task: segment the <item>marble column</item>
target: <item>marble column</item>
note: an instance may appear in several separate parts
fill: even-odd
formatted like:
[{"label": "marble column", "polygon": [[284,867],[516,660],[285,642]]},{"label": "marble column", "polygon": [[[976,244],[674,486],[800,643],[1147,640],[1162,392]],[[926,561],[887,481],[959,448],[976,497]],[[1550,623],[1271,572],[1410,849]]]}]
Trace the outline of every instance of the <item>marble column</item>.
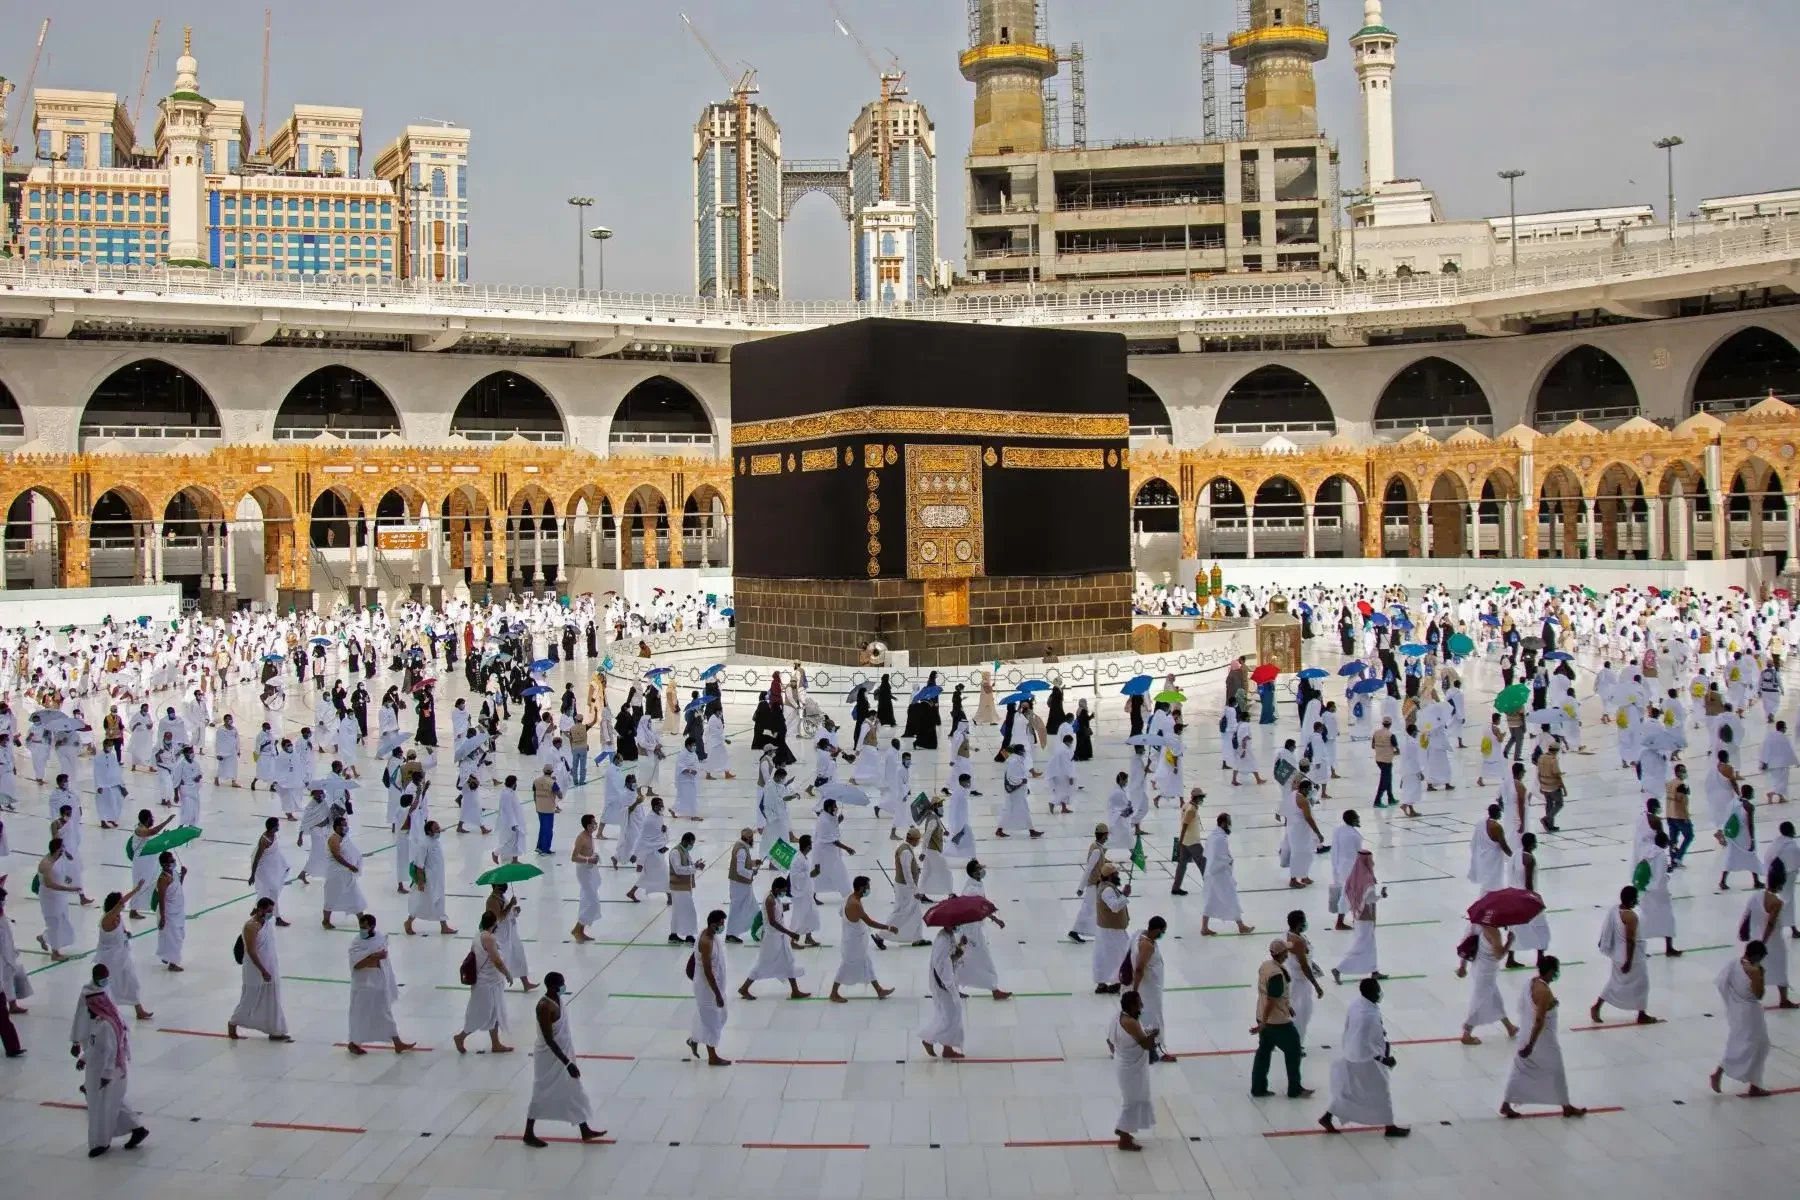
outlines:
[{"label": "marble column", "polygon": [[444,531],[441,519],[434,515],[428,521],[427,546],[431,566],[430,581],[434,588],[441,585],[441,563],[444,540]]},{"label": "marble column", "polygon": [[1304,502],[1303,507],[1304,535],[1304,557],[1310,559],[1316,557],[1316,545],[1314,524],[1315,506],[1312,502]]},{"label": "marble column", "polygon": [[1715,560],[1729,559],[1731,555],[1731,525],[1727,493],[1716,491],[1711,494],[1713,540],[1712,549]]},{"label": "marble column", "polygon": [[1254,504],[1246,504],[1245,508],[1246,530],[1246,559],[1255,559],[1254,516],[1255,508]]},{"label": "marble column", "polygon": [[1589,498],[1583,502],[1585,522],[1585,547],[1582,556],[1587,559],[1594,559],[1598,557],[1598,540],[1597,503],[1595,499]]},{"label": "marble column", "polygon": [[1501,557],[1522,557],[1522,552],[1516,542],[1515,537],[1518,525],[1517,508],[1520,502],[1516,498],[1503,500],[1500,505],[1501,519]]},{"label": "marble column", "polygon": [[1678,481],[1668,500],[1669,551],[1672,561],[1681,562],[1688,560],[1690,527],[1688,521],[1686,501]]},{"label": "marble column", "polygon": [[1432,555],[1432,506],[1430,501],[1422,501],[1418,507],[1420,518],[1420,556],[1428,560]]},{"label": "marble column", "polygon": [[164,582],[164,542],[163,537],[164,525],[160,520],[152,523],[153,540],[152,547],[152,583],[159,584]]},{"label": "marble column", "polygon": [[601,545],[600,532],[600,516],[596,513],[590,512],[588,516],[589,526],[588,538],[589,548],[589,556],[588,567],[597,569],[600,567],[600,549]]},{"label": "marble column", "polygon": [[1647,502],[1645,529],[1647,557],[1651,561],[1660,561],[1664,551],[1664,541],[1661,531],[1664,516],[1662,499],[1658,496],[1650,496]]},{"label": "marble column", "polygon": [[[1784,568],[1791,571],[1796,569],[1796,562],[1800,557],[1800,493],[1789,493],[1784,496],[1786,502],[1785,539],[1786,558]],[[0,577],[0,586],[3,586],[3,577]]]},{"label": "marble column", "polygon": [[221,544],[224,563],[224,592],[234,608],[237,589],[237,581],[234,557],[232,522],[226,521],[221,528]]},{"label": "marble column", "polygon": [[565,543],[567,539],[573,532],[573,518],[558,516],[556,520],[555,558],[557,571],[557,584],[567,589],[567,567]]},{"label": "marble column", "polygon": [[376,587],[376,578],[377,532],[374,520],[365,515],[362,521],[362,526],[366,552],[364,562],[364,586],[371,589]]},{"label": "marble column", "polygon": [[1468,543],[1466,551],[1468,557],[1476,559],[1481,558],[1479,539],[1480,535],[1479,506],[1480,500],[1471,498],[1467,503],[1468,511]]}]

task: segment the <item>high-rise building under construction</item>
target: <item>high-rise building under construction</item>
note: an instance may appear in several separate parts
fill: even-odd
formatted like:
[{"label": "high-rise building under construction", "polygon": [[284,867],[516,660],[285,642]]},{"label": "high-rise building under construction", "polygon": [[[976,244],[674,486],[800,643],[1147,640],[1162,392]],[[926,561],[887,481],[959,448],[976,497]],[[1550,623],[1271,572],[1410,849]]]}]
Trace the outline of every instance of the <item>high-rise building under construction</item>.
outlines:
[{"label": "high-rise building under construction", "polygon": [[[776,299],[781,291],[782,175],[780,128],[764,105],[740,103],[708,103],[695,128],[693,143],[695,210],[695,267],[697,295],[712,298]],[[741,114],[747,114],[745,136],[740,139],[737,125]],[[749,220],[740,224],[739,205],[748,205]],[[740,245],[740,228],[748,231],[748,247]],[[744,174],[740,178],[739,149],[743,147]]]},{"label": "high-rise building under construction", "polygon": [[1031,287],[1085,291],[1166,287],[1228,274],[1253,273],[1275,282],[1315,281],[1336,259],[1337,150],[1318,130],[1313,65],[1327,54],[1328,36],[1307,0],[1239,0],[1239,26],[1227,43],[1202,50],[1228,54],[1235,73],[1233,121],[1223,130],[1205,126],[1197,136],[1087,144],[1084,120],[1074,144],[1061,144],[1055,113],[1046,121],[1045,87],[1071,55],[1047,43],[1039,0],[969,0],[970,45],[960,58],[961,73],[976,86],[970,154],[966,160],[965,288],[996,291]]}]

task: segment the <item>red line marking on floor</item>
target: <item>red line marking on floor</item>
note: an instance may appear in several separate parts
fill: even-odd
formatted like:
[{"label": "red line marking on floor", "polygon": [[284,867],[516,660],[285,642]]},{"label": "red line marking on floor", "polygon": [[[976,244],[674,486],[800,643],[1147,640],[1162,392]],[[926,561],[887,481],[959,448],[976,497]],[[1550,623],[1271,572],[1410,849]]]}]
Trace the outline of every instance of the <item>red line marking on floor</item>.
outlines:
[{"label": "red line marking on floor", "polygon": [[[1302,1136],[1328,1136],[1328,1131],[1318,1125],[1314,1127],[1302,1129],[1264,1131],[1263,1136],[1267,1138],[1282,1138]],[[1385,1126],[1357,1126],[1338,1125],[1336,1133],[1354,1133],[1385,1132]]]},{"label": "red line marking on floor", "polygon": [[362,1127],[355,1127],[315,1124],[270,1122],[256,1121],[251,1123],[254,1128],[293,1131],[301,1131],[352,1134],[363,1134],[368,1131]]},{"label": "red line marking on floor", "polygon": [[848,1060],[783,1059],[766,1059],[740,1058],[733,1060],[735,1063],[751,1065],[815,1066],[825,1066],[848,1065]]},{"label": "red line marking on floor", "polygon": [[1058,1055],[1057,1057],[1028,1057],[1006,1058],[968,1057],[951,1059],[946,1058],[939,1061],[978,1065],[1030,1064],[1037,1063],[1060,1063],[1066,1060]]},{"label": "red line marking on floor", "polygon": [[82,1103],[47,1101],[40,1104],[41,1107],[64,1109],[76,1111],[86,1111],[87,1106]]},{"label": "red line marking on floor", "polygon": [[1393,1041],[1391,1045],[1419,1045],[1442,1044],[1461,1043],[1461,1037],[1450,1036],[1452,1037],[1422,1038]]},{"label": "red line marking on floor", "polygon": [[636,1056],[628,1055],[600,1054],[576,1054],[576,1058],[582,1060],[605,1061],[618,1061],[629,1062],[636,1061]]},{"label": "red line marking on floor", "polygon": [[[589,1145],[613,1145],[617,1143],[613,1138],[583,1139],[579,1137],[538,1135],[544,1142]],[[522,1135],[496,1135],[494,1140],[518,1142],[522,1141]]]},{"label": "red line marking on floor", "polygon": [[740,1144],[747,1149],[800,1150],[868,1150],[870,1145],[861,1143],[789,1143],[767,1142],[749,1142]]},{"label": "red line marking on floor", "polygon": [[[361,1045],[365,1051],[372,1050],[395,1052],[391,1044],[366,1043]],[[433,1047],[421,1045],[414,1045],[407,1052],[432,1052]],[[348,1043],[332,1043],[336,1048],[348,1048]]]},{"label": "red line marking on floor", "polygon": [[1571,1027],[1571,1032],[1583,1032],[1626,1029],[1648,1028],[1667,1023],[1666,1020],[1659,1020],[1648,1025],[1640,1023],[1634,1020],[1622,1022],[1582,1025]]},{"label": "red line marking on floor", "polygon": [[1199,1051],[1185,1051],[1174,1052],[1166,1056],[1175,1059],[1217,1057],[1251,1055],[1255,1053],[1254,1047],[1247,1049],[1234,1049]]},{"label": "red line marking on floor", "polygon": [[1103,1139],[1038,1140],[1032,1141],[1008,1141],[1003,1144],[1008,1148],[1055,1148],[1100,1146],[1111,1147],[1117,1145],[1117,1138]]},{"label": "red line marking on floor", "polygon": [[[1560,1109],[1551,1109],[1543,1112],[1520,1113],[1518,1119],[1537,1119],[1559,1117],[1563,1115]],[[1587,1115],[1600,1115],[1624,1111],[1623,1106],[1599,1106],[1585,1109]]]},{"label": "red line marking on floor", "polygon": [[223,1039],[229,1040],[229,1034],[219,1032],[169,1027],[158,1027],[158,1032]]}]

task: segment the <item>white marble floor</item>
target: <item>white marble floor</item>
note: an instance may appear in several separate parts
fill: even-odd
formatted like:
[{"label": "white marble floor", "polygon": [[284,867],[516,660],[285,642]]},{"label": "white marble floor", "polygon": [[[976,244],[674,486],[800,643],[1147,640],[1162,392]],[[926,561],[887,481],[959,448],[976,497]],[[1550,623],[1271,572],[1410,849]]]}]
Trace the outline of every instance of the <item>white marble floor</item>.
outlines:
[{"label": "white marble floor", "polygon": [[[1468,992],[1454,974],[1470,825],[1490,795],[1473,787],[1477,750],[1459,753],[1457,791],[1430,794],[1417,821],[1366,809],[1375,774],[1365,745],[1350,747],[1322,823],[1357,805],[1391,898],[1382,908],[1387,1027],[1397,1046],[1396,1102],[1412,1139],[1314,1136],[1346,994],[1330,988],[1313,1021],[1306,1075],[1316,1100],[1249,1097],[1251,983],[1271,932],[1296,905],[1311,913],[1320,959],[1335,962],[1350,936],[1325,930],[1324,882],[1295,895],[1275,861],[1274,786],[1232,788],[1217,768],[1217,681],[1190,705],[1188,779],[1209,788],[1208,811],[1233,811],[1239,881],[1255,937],[1198,938],[1199,883],[1185,899],[1168,895],[1171,809],[1152,814],[1132,917],[1168,916],[1168,1044],[1190,1056],[1155,1071],[1158,1122],[1140,1156],[1107,1148],[1119,1100],[1102,1039],[1116,1001],[1091,994],[1088,950],[1066,941],[1079,862],[1121,752],[1117,699],[1103,698],[1100,749],[1075,816],[1040,816],[1043,840],[980,841],[1006,926],[990,938],[1013,1001],[971,998],[967,1064],[927,1060],[916,1041],[926,951],[894,948],[877,960],[894,999],[789,1003],[771,983],[751,1005],[733,999],[723,1052],[745,1063],[713,1071],[687,1060],[686,952],[667,945],[665,906],[623,902],[626,877],[608,873],[601,944],[570,943],[576,887],[565,858],[578,812],[599,807],[598,781],[580,791],[559,823],[557,863],[522,891],[532,973],[565,972],[585,1081],[611,1144],[530,1151],[516,1142],[530,1085],[531,1056],[453,1053],[465,998],[455,975],[468,938],[399,937],[405,902],[388,886],[369,887],[374,910],[394,936],[403,1033],[431,1050],[403,1057],[346,1055],[347,937],[317,927],[318,887],[289,887],[279,949],[294,1044],[222,1040],[239,977],[228,950],[250,899],[244,880],[256,831],[273,804],[258,792],[207,789],[206,840],[190,848],[188,972],[168,975],[153,963],[153,936],[134,943],[154,1019],[134,1024],[130,1093],[153,1133],[143,1148],[89,1161],[65,1033],[85,965],[43,966],[21,1027],[30,1057],[0,1063],[0,1174],[7,1196],[258,1197],[494,1197],[574,1190],[619,1196],[970,1197],[993,1195],[1352,1197],[1574,1195],[1600,1188],[1650,1198],[1722,1190],[1791,1195],[1800,1093],[1754,1102],[1712,1095],[1705,1083],[1725,1038],[1713,978],[1730,954],[1743,892],[1716,893],[1718,853],[1704,839],[1675,881],[1682,959],[1652,958],[1652,1008],[1667,1024],[1579,1031],[1605,973],[1594,943],[1602,910],[1629,876],[1627,822],[1637,795],[1590,698],[1582,706],[1593,756],[1571,756],[1565,831],[1540,847],[1562,980],[1564,1043],[1575,1099],[1598,1110],[1584,1120],[1501,1121],[1495,1110],[1513,1049],[1497,1035],[1476,1049],[1454,1044]],[[13,843],[11,913],[20,945],[34,947],[40,914],[24,886],[45,822],[42,790],[27,782],[7,825]],[[742,779],[703,786],[702,857],[717,858],[750,812],[751,790]],[[866,812],[846,822],[854,872],[876,873],[874,908],[886,912],[891,845]],[[1800,1015],[1774,1012],[1769,1087],[1800,1089]],[[124,885],[123,835],[87,830],[89,892]],[[822,949],[803,952],[807,985],[823,991],[836,964],[836,912],[825,911]],[[446,834],[453,873],[470,882],[486,864],[486,838]],[[1467,674],[1472,711],[1485,720],[1498,671],[1478,663]],[[356,812],[364,849],[387,847],[378,794]],[[511,993],[511,1042],[530,1048],[532,1001]],[[468,882],[450,900],[455,924],[472,932],[481,901]],[[708,871],[698,892],[701,911],[725,903],[723,875]],[[1292,705],[1262,735],[1262,761],[1294,725]],[[980,757],[988,814],[1000,791],[991,761]],[[92,945],[97,914],[77,914],[82,946]],[[942,770],[941,754],[923,756],[915,784]],[[741,978],[753,951],[732,947],[731,978]],[[1339,662],[1323,640],[1308,645],[1322,666]],[[375,854],[373,882],[391,880],[388,855]],[[1522,976],[1502,980],[1510,1005]]]}]

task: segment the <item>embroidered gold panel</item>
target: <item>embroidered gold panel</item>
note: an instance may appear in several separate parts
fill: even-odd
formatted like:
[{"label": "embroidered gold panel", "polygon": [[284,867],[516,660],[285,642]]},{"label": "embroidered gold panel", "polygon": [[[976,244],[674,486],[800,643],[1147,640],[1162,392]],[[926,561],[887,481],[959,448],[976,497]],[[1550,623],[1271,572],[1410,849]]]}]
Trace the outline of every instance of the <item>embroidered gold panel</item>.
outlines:
[{"label": "embroidered gold panel", "polygon": [[979,445],[907,445],[904,449],[906,474],[907,532],[907,575],[915,579],[969,578],[984,573],[982,468]]}]

